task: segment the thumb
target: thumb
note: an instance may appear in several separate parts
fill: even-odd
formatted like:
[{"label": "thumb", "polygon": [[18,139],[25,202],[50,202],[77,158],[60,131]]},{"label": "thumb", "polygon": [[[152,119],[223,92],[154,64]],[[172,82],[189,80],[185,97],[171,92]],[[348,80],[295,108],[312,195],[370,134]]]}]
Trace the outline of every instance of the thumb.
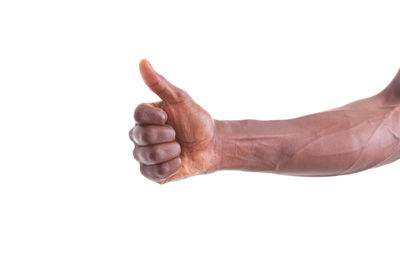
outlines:
[{"label": "thumb", "polygon": [[143,79],[147,86],[155,93],[164,101],[171,104],[179,102],[186,96],[186,92],[180,89],[173,85],[169,82],[162,76],[155,71],[148,60],[142,59],[139,64],[139,68]]}]

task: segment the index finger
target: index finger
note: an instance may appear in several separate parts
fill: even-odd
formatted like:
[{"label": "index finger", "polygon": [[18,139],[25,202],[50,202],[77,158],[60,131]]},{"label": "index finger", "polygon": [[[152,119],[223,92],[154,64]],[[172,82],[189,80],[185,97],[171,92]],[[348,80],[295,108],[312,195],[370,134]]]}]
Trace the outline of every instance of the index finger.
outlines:
[{"label": "index finger", "polygon": [[155,106],[155,104],[145,103],[141,103],[143,104],[138,105],[134,113],[134,117],[136,122],[140,124],[146,124],[163,125],[166,123],[167,119],[167,114],[164,110],[159,107]]}]

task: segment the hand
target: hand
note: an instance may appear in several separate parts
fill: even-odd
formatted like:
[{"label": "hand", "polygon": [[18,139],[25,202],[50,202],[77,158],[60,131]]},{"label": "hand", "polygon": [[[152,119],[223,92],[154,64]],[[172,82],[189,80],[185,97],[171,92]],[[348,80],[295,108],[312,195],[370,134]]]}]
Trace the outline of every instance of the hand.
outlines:
[{"label": "hand", "polygon": [[217,163],[216,142],[216,134],[214,122],[210,115],[202,108],[183,90],[178,88],[170,83],[162,76],[155,72],[148,60],[142,60],[139,65],[142,77],[147,86],[163,100],[156,103],[142,103],[136,109],[134,115],[136,125],[129,133],[131,140],[135,143],[134,157],[140,164],[141,173],[146,177],[158,183],[162,183],[203,173],[208,173],[216,170]]}]

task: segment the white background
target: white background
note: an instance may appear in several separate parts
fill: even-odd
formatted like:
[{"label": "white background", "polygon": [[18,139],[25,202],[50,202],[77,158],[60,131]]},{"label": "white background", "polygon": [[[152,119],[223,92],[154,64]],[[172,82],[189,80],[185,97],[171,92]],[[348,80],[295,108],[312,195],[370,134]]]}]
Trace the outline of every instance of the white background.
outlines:
[{"label": "white background", "polygon": [[354,175],[326,178],[304,178],[232,171],[200,176],[161,186],[142,177],[132,155],[133,145],[128,138],[128,132],[133,125],[133,110],[138,103],[158,101],[157,97],[145,87],[138,70],[139,59],[148,58],[156,69],[172,82],[185,90],[216,119],[285,119],[329,109],[378,93],[390,82],[400,66],[400,21],[398,1],[88,1],[0,1],[0,266],[337,266],[400,266],[400,162]]}]

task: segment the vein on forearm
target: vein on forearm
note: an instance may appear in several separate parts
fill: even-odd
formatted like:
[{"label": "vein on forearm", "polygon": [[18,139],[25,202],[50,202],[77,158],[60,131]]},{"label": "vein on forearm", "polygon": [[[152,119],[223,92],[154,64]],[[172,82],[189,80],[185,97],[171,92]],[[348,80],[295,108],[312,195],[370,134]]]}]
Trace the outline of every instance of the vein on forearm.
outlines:
[{"label": "vein on forearm", "polygon": [[261,171],[304,176],[328,176],[352,173],[388,163],[400,158],[400,113],[398,107],[388,106],[376,108],[365,108],[361,110],[353,110],[345,106],[341,108],[288,120],[266,121],[259,121],[251,120],[218,122],[223,134],[222,142],[222,160],[221,169],[237,169],[253,171]]},{"label": "vein on forearm", "polygon": [[323,114],[316,114],[319,119],[335,119],[332,126],[322,130],[315,126],[318,120],[311,119],[312,123],[302,131],[303,141],[291,143],[293,147],[287,150],[288,157],[283,159],[279,164],[280,168],[275,171],[294,175],[323,176],[338,175],[352,173],[373,167],[388,158],[388,153],[394,155],[393,149],[398,149],[399,138],[392,138],[399,135],[399,114],[398,109],[389,107],[380,109],[370,113],[361,114],[356,113],[357,116],[348,115],[344,116],[342,114],[336,117],[331,117],[335,113],[328,112],[325,118]]}]

